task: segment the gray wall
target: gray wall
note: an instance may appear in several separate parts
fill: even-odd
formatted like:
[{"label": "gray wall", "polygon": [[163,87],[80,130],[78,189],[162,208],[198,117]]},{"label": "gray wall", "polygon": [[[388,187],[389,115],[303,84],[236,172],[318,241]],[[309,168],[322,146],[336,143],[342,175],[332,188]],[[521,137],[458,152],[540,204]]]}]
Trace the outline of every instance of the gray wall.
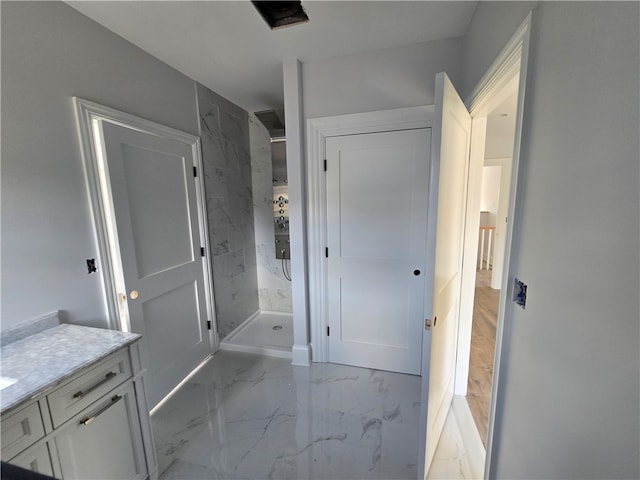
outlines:
[{"label": "gray wall", "polygon": [[500,52],[530,11],[537,6],[538,2],[525,1],[511,2],[491,2],[487,1],[479,4],[463,38],[463,78],[459,85],[459,91],[463,99],[469,95]]},{"label": "gray wall", "polygon": [[60,308],[65,319],[76,324],[108,327],[99,274],[87,275],[86,259],[97,256],[71,97],[79,96],[194,134],[199,134],[193,81],[62,3],[54,2],[1,2],[2,184],[1,315],[2,329]]},{"label": "gray wall", "polygon": [[462,65],[462,38],[449,39],[423,43],[303,63],[303,107],[305,118],[312,118],[433,104],[433,99],[436,73],[446,71],[454,83],[461,79]]},{"label": "gray wall", "polygon": [[216,309],[216,317],[220,339],[225,337],[246,319],[258,310],[258,294],[250,151],[248,113],[232,103],[198,83],[197,92],[205,178],[206,193]]},{"label": "gray wall", "polygon": [[[252,181],[253,189],[256,251],[257,255],[257,273],[259,293],[259,306],[261,310],[292,313],[292,293],[291,284],[284,276],[282,270],[282,261],[275,258],[273,202],[273,188],[272,149],[269,134],[264,126],[254,116],[250,116],[249,121],[251,152]],[[276,143],[273,145],[283,147],[285,143]]]},{"label": "gray wall", "polygon": [[[639,292],[640,288],[639,193],[639,3],[542,3],[536,11],[524,120],[524,134],[518,189],[510,280],[516,275],[528,285],[527,309],[508,307],[505,322],[506,335],[501,369],[493,457],[492,478],[636,478],[640,477]],[[480,3],[465,40],[467,92],[511,34],[502,34],[498,43],[495,32],[514,31],[526,13],[523,4]]]}]

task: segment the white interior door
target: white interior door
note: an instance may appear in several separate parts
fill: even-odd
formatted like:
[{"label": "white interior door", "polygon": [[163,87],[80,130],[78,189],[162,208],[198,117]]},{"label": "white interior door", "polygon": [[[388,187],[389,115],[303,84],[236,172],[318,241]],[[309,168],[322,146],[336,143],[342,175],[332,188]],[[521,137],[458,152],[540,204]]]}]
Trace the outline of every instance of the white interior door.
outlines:
[{"label": "white interior door", "polygon": [[208,327],[207,296],[205,292],[205,261],[201,253],[201,235],[198,217],[193,150],[191,145],[170,138],[154,135],[111,123],[102,122],[102,143],[106,177],[109,184],[120,261],[116,267],[121,269],[125,292],[131,331],[143,334],[143,363],[148,372],[145,383],[151,408],[168,393],[212,351]]},{"label": "white interior door", "polygon": [[328,289],[329,362],[338,363],[420,375],[422,348],[422,319],[425,287],[428,181],[430,129],[417,129],[326,138],[327,231],[328,249],[327,267]]},{"label": "white interior door", "polygon": [[466,195],[471,129],[471,116],[445,73],[436,75],[435,110],[431,158],[432,162],[430,187],[429,236],[429,250],[430,264],[434,265],[427,279],[427,288],[433,290],[427,292],[424,317],[432,321],[429,330],[425,329],[423,355],[430,360],[422,364],[428,372],[422,375],[422,405],[427,405],[426,418],[421,423],[426,443],[424,474],[428,472],[453,398],[461,282],[462,261],[466,207]]}]

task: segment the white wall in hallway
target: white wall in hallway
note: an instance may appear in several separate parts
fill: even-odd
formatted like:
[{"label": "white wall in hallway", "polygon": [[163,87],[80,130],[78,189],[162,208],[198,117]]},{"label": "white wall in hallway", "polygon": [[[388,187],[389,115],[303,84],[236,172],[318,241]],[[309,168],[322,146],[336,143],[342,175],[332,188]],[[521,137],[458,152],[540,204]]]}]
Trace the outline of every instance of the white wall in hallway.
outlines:
[{"label": "white wall in hallway", "polygon": [[[510,285],[515,275],[529,286],[526,310],[507,303],[490,478],[638,478],[640,442],[640,308],[639,161],[639,117],[638,86],[640,82],[640,4],[600,2],[571,3],[542,1],[534,13],[532,43],[525,105],[512,254],[508,280]],[[525,4],[481,1],[465,39],[467,93],[503,45],[527,14]]]},{"label": "white wall in hallway", "polygon": [[490,224],[495,226],[496,215],[498,210],[500,188],[501,168],[500,166],[484,166],[482,176],[482,184],[480,208],[481,211],[487,211],[491,213],[491,219],[493,223]]}]

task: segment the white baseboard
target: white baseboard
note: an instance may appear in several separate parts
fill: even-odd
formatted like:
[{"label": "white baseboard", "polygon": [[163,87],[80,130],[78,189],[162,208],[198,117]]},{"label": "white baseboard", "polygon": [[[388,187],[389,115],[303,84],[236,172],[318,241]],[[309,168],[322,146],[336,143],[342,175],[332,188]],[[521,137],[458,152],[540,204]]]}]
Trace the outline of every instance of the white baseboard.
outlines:
[{"label": "white baseboard", "polygon": [[485,461],[486,451],[469,407],[466,397],[460,396],[454,396],[452,404],[452,410],[455,416],[464,445],[473,479],[480,479],[484,478]]},{"label": "white baseboard", "polygon": [[310,366],[311,362],[311,349],[309,344],[305,345],[294,345],[292,348],[292,365],[301,366]]}]

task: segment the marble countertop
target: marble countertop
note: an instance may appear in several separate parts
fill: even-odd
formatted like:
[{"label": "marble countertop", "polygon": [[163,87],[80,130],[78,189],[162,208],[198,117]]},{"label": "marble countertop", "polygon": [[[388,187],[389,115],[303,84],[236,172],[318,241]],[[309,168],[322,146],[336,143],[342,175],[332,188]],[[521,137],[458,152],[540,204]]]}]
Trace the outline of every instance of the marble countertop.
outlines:
[{"label": "marble countertop", "polygon": [[142,337],[138,334],[66,324],[61,324],[1,347],[0,375],[17,381],[0,390],[0,412],[4,413],[24,401],[39,395],[86,367]]}]

